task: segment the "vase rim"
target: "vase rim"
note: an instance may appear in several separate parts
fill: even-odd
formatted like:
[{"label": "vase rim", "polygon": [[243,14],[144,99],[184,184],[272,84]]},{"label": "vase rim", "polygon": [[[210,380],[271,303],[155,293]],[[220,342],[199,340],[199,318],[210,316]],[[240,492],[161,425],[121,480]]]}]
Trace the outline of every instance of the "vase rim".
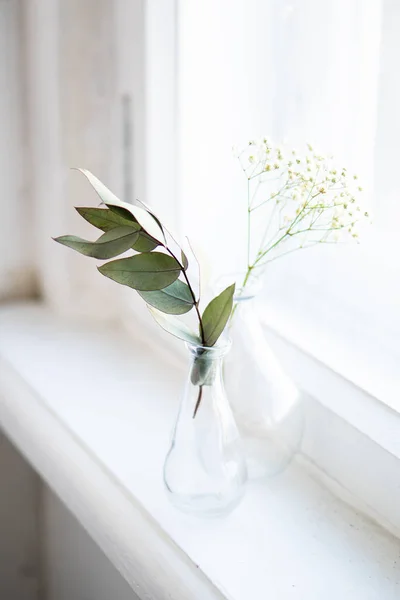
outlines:
[{"label": "vase rim", "polygon": [[197,358],[203,354],[207,356],[207,359],[216,359],[221,358],[226,355],[229,351],[231,347],[232,343],[228,336],[224,336],[223,339],[218,340],[218,342],[213,346],[205,346],[201,344],[186,342],[186,346],[191,354],[195,355]]}]

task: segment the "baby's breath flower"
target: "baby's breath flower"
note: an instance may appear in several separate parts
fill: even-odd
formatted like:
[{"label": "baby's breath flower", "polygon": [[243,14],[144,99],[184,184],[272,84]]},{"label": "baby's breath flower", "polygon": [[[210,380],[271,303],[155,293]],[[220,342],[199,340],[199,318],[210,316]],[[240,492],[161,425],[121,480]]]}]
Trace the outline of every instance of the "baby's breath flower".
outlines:
[{"label": "baby's breath flower", "polygon": [[[363,187],[353,182],[359,178],[353,174],[349,177],[347,169],[334,164],[331,156],[326,157],[314,150],[311,144],[306,144],[303,152],[274,145],[267,137],[257,141],[251,139],[247,165],[243,167],[250,186],[254,186],[251,197],[254,198],[260,184],[268,183],[268,187],[265,201],[257,204],[262,207],[257,214],[261,216],[264,209],[266,224],[270,224],[270,237],[265,238],[265,242],[255,255],[257,261],[262,259],[267,262],[270,250],[279,253],[289,239],[291,244],[307,247],[318,242],[348,240],[360,241],[359,223],[370,221],[370,216],[360,202]],[[272,243],[278,231],[281,238],[279,245]],[[242,151],[238,156],[247,156]],[[278,204],[280,209],[273,212]]]}]

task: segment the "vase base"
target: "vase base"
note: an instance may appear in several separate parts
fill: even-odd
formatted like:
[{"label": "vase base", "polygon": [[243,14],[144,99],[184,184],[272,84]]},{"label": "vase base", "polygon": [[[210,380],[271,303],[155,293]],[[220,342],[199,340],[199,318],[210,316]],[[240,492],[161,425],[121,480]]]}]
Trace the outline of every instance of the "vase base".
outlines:
[{"label": "vase base", "polygon": [[226,499],[219,498],[215,495],[206,495],[202,496],[194,495],[178,495],[167,490],[167,495],[170,502],[177,510],[201,518],[218,518],[229,515],[239,504],[243,498],[244,492],[228,500]]},{"label": "vase base", "polygon": [[298,452],[298,448],[291,448],[280,444],[276,444],[273,440],[248,438],[243,439],[248,475],[248,479],[254,481],[276,477],[286,469],[292,461],[294,457]]}]

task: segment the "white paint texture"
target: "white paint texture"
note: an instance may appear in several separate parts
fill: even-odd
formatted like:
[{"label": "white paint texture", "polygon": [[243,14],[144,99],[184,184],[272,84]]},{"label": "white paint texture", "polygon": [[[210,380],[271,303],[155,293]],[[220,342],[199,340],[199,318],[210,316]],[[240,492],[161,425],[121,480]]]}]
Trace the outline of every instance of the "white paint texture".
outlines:
[{"label": "white paint texture", "polygon": [[29,171],[27,167],[27,131],[24,80],[22,21],[22,0],[0,1],[0,179],[1,183],[0,262],[0,299],[26,296],[34,291],[32,241],[32,208],[29,203]]},{"label": "white paint texture", "polygon": [[[0,598],[6,600],[39,600],[40,583],[39,542],[39,535],[38,522],[40,481],[37,475],[10,443],[0,429]],[[0,382],[0,398],[2,394]]]},{"label": "white paint texture", "polygon": [[132,589],[76,520],[73,516],[46,486],[43,492],[43,517],[42,521],[43,527],[45,586],[45,600],[139,600]]}]

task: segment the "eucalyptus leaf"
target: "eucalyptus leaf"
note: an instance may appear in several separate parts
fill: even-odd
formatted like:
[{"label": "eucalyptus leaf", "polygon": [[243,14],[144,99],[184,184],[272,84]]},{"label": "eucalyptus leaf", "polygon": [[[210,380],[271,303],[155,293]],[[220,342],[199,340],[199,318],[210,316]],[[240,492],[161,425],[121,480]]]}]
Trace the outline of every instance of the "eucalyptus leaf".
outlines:
[{"label": "eucalyptus leaf", "polygon": [[125,211],[125,215],[119,215],[109,209],[105,208],[80,207],[76,207],[77,212],[88,222],[92,225],[106,232],[120,226],[129,226],[140,230],[140,226],[132,215],[127,211]]},{"label": "eucalyptus leaf", "polygon": [[131,248],[139,236],[137,230],[130,227],[117,227],[101,235],[97,241],[93,242],[74,236],[62,236],[54,239],[59,243],[69,247],[84,255],[102,260],[112,258],[125,252]]},{"label": "eucalyptus leaf", "polygon": [[184,323],[175,317],[163,313],[149,306],[147,307],[155,320],[164,330],[182,340],[196,345],[201,344],[200,338]]},{"label": "eucalyptus leaf", "polygon": [[213,346],[221,335],[226,325],[232,311],[233,303],[233,297],[235,289],[235,284],[232,284],[210,302],[204,311],[202,318],[204,334],[204,346]]},{"label": "eucalyptus leaf", "polygon": [[203,385],[212,385],[215,379],[216,371],[217,371],[215,361],[211,355],[211,357],[205,352],[204,354],[200,354],[194,359],[190,374],[191,382],[194,385],[202,386]]},{"label": "eucalyptus leaf", "polygon": [[182,249],[181,251],[181,258],[182,264],[184,268],[185,272],[186,271],[189,265],[188,259],[186,255]]},{"label": "eucalyptus leaf", "polygon": [[173,258],[165,254],[158,252],[139,254],[131,257],[110,262],[105,264],[98,268],[102,274],[118,283],[131,287],[137,290],[146,291],[160,290],[170,285],[178,278],[181,271],[179,263]]},{"label": "eucalyptus leaf", "polygon": [[85,175],[103,202],[105,204],[109,207],[118,207],[127,211],[132,214],[135,219],[149,235],[159,241],[165,241],[164,232],[155,219],[147,210],[135,205],[124,202],[120,200],[96,177],[89,171],[85,169],[78,169],[81,173]]},{"label": "eucalyptus leaf", "polygon": [[140,252],[150,252],[156,248],[159,244],[159,242],[144,232],[140,230],[138,239],[132,247],[135,251]]},{"label": "eucalyptus leaf", "polygon": [[178,315],[187,313],[193,308],[194,302],[189,288],[187,284],[177,279],[174,283],[163,289],[155,291],[146,291],[148,292],[138,291],[139,295],[144,299],[146,303],[165,313]]},{"label": "eucalyptus leaf", "polygon": [[155,220],[164,234],[164,238],[165,240],[165,235],[164,228],[160,220],[157,216],[144,202],[139,200],[135,200],[134,203],[136,206],[141,207],[149,213]]}]

